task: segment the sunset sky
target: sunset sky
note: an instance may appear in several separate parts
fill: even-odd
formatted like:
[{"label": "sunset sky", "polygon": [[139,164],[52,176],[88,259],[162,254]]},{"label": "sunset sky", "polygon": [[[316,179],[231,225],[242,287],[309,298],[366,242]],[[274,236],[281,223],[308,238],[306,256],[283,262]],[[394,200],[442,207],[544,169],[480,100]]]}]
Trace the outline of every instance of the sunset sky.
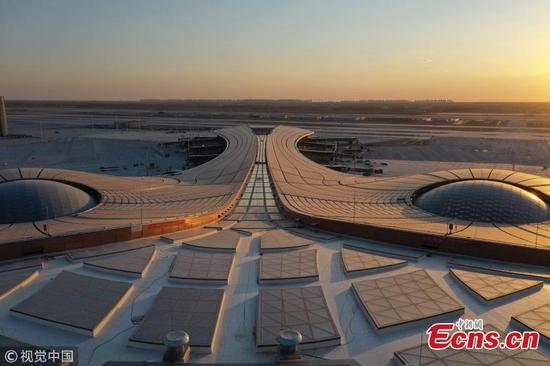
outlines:
[{"label": "sunset sky", "polygon": [[233,0],[182,0],[178,1],[104,0],[85,1],[73,0],[0,0],[0,94],[12,99],[107,99],[174,98],[290,98],[322,100],[377,99],[450,99],[460,101],[550,101],[550,0],[413,0],[391,1],[344,0],[340,1],[308,0],[239,1]]}]

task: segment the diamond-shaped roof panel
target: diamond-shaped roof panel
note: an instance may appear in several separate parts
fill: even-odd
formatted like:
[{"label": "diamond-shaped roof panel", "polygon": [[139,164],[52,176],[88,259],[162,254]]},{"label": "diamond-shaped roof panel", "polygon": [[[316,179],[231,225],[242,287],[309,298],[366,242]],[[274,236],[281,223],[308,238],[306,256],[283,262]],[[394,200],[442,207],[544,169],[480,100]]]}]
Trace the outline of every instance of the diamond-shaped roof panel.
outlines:
[{"label": "diamond-shaped roof panel", "polygon": [[64,271],[33,295],[11,308],[12,312],[29,319],[41,322],[46,321],[53,326],[70,329],[85,334],[94,336],[98,333],[117,309],[125,300],[133,288],[133,284],[124,282],[101,279]]},{"label": "diamond-shaped roof panel", "polygon": [[111,272],[137,277],[142,277],[146,275],[150,266],[156,255],[156,246],[150,246],[144,248],[128,251],[124,253],[83,262],[86,266],[93,269]]},{"label": "diamond-shaped roof panel", "polygon": [[521,292],[542,285],[543,281],[532,280],[499,275],[481,272],[468,271],[459,269],[451,269],[450,273],[462,283],[475,293],[486,301],[490,301]]},{"label": "diamond-shaped roof panel", "polygon": [[147,312],[144,319],[129,340],[132,345],[145,348],[156,348],[164,350],[163,338],[170,330],[182,330],[189,334],[191,346],[206,351],[211,351],[215,340],[217,325],[221,311],[225,291],[221,289],[206,289],[163,287],[151,307]]},{"label": "diamond-shaped roof panel", "polygon": [[259,294],[257,320],[256,341],[257,347],[261,349],[271,349],[277,346],[276,339],[282,329],[291,329],[299,331],[304,336],[300,348],[315,348],[340,344],[340,336],[331,315],[322,290],[320,286],[316,287],[265,289],[261,289]]},{"label": "diamond-shaped roof panel", "polygon": [[191,250],[181,250],[176,257],[173,263],[170,273],[170,279],[188,282],[193,282],[198,281],[203,282],[225,284],[229,278],[234,256],[232,253],[226,253],[210,252]]},{"label": "diamond-shaped roof panel", "polygon": [[318,279],[317,261],[317,249],[311,249],[309,250],[287,251],[283,252],[265,253],[261,256],[260,263],[260,273],[259,277],[260,283],[265,282],[284,282],[310,280],[314,280]]},{"label": "diamond-shaped roof panel", "polygon": [[544,305],[512,317],[513,320],[530,329],[534,330],[538,332],[547,339],[550,340],[550,303]]},{"label": "diamond-shaped roof panel", "polygon": [[347,274],[365,272],[374,270],[391,269],[408,264],[406,260],[370,253],[356,248],[348,247],[343,247],[341,251],[342,258],[345,270]]},{"label": "diamond-shaped roof panel", "polygon": [[[450,349],[434,351],[430,349],[426,343],[420,345],[395,352],[394,357],[398,365],[417,365],[450,366],[483,366],[487,365],[498,366],[544,366],[550,364],[550,357],[540,352],[529,350],[516,350],[512,352],[498,349],[490,350],[485,349],[475,350],[456,350]],[[496,331],[502,335],[504,333],[490,325],[484,325],[484,331]]]},{"label": "diamond-shaped roof panel", "polygon": [[438,286],[425,270],[417,270],[417,271],[374,279],[365,280],[353,283],[352,288],[368,317],[378,329],[382,329],[407,323],[415,322],[446,314],[450,315],[461,314],[465,308]]}]

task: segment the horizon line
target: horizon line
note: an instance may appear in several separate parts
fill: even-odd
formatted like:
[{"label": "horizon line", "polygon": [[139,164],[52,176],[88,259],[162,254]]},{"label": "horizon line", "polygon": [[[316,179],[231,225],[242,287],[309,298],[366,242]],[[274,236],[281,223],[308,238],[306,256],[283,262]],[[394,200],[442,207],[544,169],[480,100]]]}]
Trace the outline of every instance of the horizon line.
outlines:
[{"label": "horizon line", "polygon": [[434,99],[343,99],[339,100],[329,99],[318,100],[312,99],[276,98],[141,98],[137,99],[133,98],[125,99],[76,99],[54,98],[9,98],[4,95],[6,102],[12,101],[23,102],[122,102],[170,102],[174,103],[185,102],[290,102],[313,103],[439,103],[443,104],[464,103],[510,104],[550,104],[550,100],[546,101],[527,101],[523,100],[509,101],[473,100]]}]

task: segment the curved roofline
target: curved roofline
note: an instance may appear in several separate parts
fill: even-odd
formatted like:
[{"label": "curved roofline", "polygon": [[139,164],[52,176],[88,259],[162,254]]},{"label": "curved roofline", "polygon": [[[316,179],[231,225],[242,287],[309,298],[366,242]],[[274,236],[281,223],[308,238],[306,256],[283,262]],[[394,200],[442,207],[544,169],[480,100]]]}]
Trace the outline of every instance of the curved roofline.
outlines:
[{"label": "curved roofline", "polygon": [[[439,185],[461,180],[478,179],[492,180],[514,185],[539,195],[550,195],[550,179],[526,173],[495,169],[460,169],[415,175],[383,178],[356,176],[332,170],[312,161],[300,152],[297,146],[299,141],[313,132],[307,130],[279,125],[268,138],[267,157],[269,170],[281,204],[290,216],[326,230],[408,245],[433,248],[468,255],[481,256],[510,261],[520,261],[536,264],[550,265],[550,231],[531,227],[530,224],[520,225],[511,225],[496,223],[486,223],[452,219],[458,229],[448,235],[449,218],[429,213],[413,205],[410,198],[413,193],[428,186]],[[478,250],[468,249],[474,242]],[[491,248],[495,245],[502,248],[497,251]]]},{"label": "curved roofline", "polygon": [[[92,190],[101,197],[95,207],[75,214],[33,223],[0,225],[0,259],[13,258],[27,254],[27,250],[34,252],[41,251],[48,252],[81,246],[90,246],[177,231],[208,224],[226,215],[236,203],[256,160],[257,137],[247,125],[216,130],[216,133],[228,142],[224,151],[215,158],[173,177],[122,177],[52,168],[21,168],[0,170],[0,182],[30,179],[57,181],[87,191]],[[44,233],[38,228],[47,223],[48,231]]]}]

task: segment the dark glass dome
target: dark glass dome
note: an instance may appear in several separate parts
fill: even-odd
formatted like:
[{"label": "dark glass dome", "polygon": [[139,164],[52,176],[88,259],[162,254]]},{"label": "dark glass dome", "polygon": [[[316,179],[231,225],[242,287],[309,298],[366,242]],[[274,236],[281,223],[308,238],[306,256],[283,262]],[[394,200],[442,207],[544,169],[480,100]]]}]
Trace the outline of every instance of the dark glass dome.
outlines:
[{"label": "dark glass dome", "polygon": [[93,207],[96,203],[95,197],[80,189],[70,185],[56,181],[37,179],[25,179],[0,183],[0,224],[7,224],[38,221],[73,214]]},{"label": "dark glass dome", "polygon": [[426,211],[442,216],[471,221],[519,224],[546,221],[549,216],[548,204],[536,195],[522,188],[502,182],[486,180],[465,180],[439,186],[419,195],[414,201],[415,205]]}]

